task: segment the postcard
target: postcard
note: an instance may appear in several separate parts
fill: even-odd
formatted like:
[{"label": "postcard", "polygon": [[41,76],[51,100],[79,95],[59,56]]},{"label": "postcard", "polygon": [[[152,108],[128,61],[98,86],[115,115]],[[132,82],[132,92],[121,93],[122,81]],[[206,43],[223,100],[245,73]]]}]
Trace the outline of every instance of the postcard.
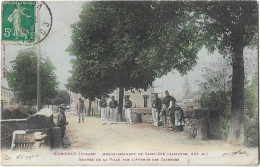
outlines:
[{"label": "postcard", "polygon": [[132,166],[223,165],[257,165],[259,161],[259,116],[258,39],[258,1],[52,1],[1,1],[1,156],[1,165],[49,165]]}]

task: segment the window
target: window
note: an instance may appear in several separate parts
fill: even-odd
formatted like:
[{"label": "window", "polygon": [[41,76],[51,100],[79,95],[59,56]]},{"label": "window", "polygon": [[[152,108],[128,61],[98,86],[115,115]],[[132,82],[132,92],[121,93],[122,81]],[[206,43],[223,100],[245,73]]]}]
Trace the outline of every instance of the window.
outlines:
[{"label": "window", "polygon": [[147,104],[149,96],[147,95],[143,95],[144,101],[144,107],[147,107]]},{"label": "window", "polygon": [[144,89],[144,93],[147,93],[147,89]]},{"label": "window", "polygon": [[125,101],[126,104],[126,99],[127,97],[130,98],[130,95],[125,95],[124,101]]}]

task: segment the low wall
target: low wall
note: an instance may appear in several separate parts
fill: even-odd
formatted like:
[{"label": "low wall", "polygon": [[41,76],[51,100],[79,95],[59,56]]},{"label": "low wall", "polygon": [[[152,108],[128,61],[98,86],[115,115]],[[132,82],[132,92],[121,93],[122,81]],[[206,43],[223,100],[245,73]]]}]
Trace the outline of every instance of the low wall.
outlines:
[{"label": "low wall", "polygon": [[133,108],[131,114],[132,119],[134,123],[139,123],[141,122],[151,124],[152,122],[152,117],[151,108]]},{"label": "low wall", "polygon": [[5,120],[1,120],[1,126],[4,126],[8,128],[12,132],[16,130],[26,130],[27,128],[27,119],[9,119]]},{"label": "low wall", "polygon": [[[12,133],[17,130],[26,130],[26,134],[32,134],[36,132],[42,132],[47,135],[46,140],[45,138],[45,143],[47,147],[55,148],[59,148],[61,145],[61,139],[60,135],[57,135],[57,133],[60,133],[60,128],[56,127],[53,121],[53,113],[51,110],[47,109],[43,109],[26,119],[15,119],[1,120],[1,147],[4,148],[10,149],[11,145],[12,137]],[[51,141],[53,141],[56,143],[51,143]],[[50,133],[50,128],[52,130]]]},{"label": "low wall", "polygon": [[[215,110],[200,109],[195,110],[184,111],[184,116],[185,124],[184,128],[185,132],[190,134],[198,139],[208,139],[206,138],[215,139],[220,139],[221,135],[220,131],[221,127],[219,119],[219,112]],[[151,124],[153,123],[152,117],[151,108],[133,108],[132,111],[132,118],[134,123],[141,123],[139,122]],[[168,129],[172,129],[173,125],[172,125],[169,112],[167,112],[166,115],[166,121],[164,117],[163,118],[163,125],[161,125],[165,127]]]},{"label": "low wall", "polygon": [[12,137],[12,133],[16,130],[26,130],[27,128],[27,119],[8,119],[6,120],[1,120],[1,148],[10,148],[11,146]]},{"label": "low wall", "polygon": [[[152,109],[150,108],[133,108],[132,111],[132,118],[135,123],[137,123],[141,122],[151,124],[153,123],[152,114]],[[172,125],[170,117],[170,113],[166,113],[166,120],[165,119],[164,117],[163,120],[163,126],[167,125],[166,126],[166,128],[172,128]],[[166,123],[164,122],[166,121]]]}]

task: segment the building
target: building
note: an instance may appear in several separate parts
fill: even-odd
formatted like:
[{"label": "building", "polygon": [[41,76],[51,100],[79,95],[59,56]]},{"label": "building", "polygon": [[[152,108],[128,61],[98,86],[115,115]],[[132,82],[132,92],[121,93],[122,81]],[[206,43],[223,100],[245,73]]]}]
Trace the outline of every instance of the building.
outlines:
[{"label": "building", "polygon": [[1,103],[2,109],[3,109],[11,105],[12,104],[12,100],[14,95],[12,91],[9,89],[3,86],[1,86]]},{"label": "building", "polygon": [[200,103],[202,93],[198,91],[194,91],[196,92],[190,92],[185,95],[182,99],[182,100],[177,101],[177,104],[181,106],[184,110],[195,109],[201,108]]},{"label": "building", "polygon": [[[133,108],[151,108],[152,100],[152,89],[150,88],[146,90],[142,89],[138,90],[135,89],[131,90],[125,90],[124,92],[124,96],[123,101],[125,104],[125,97],[130,97],[130,99],[132,102]],[[85,105],[87,111],[89,106],[89,101],[90,100],[86,99],[79,94],[75,93],[71,93],[71,112],[75,113],[77,112],[76,107],[77,107],[78,99],[81,98],[84,100],[84,103]],[[91,115],[93,110],[94,114],[100,114],[99,105],[99,103],[100,99],[95,99],[95,101],[92,101],[91,108]],[[115,101],[116,99],[118,103],[119,101],[119,88],[116,88],[113,93],[110,94],[110,96],[115,96]],[[107,98],[107,101],[108,105],[111,100],[111,98]]]},{"label": "building", "polygon": [[[77,105],[79,100],[78,99],[80,98],[84,100],[84,104],[86,108],[86,113],[88,112],[89,104],[90,103],[88,99],[85,99],[84,96],[83,98],[81,94],[71,93],[71,112],[77,113]],[[94,100],[96,101],[92,101],[91,106],[91,114],[90,112],[91,116],[93,111],[93,114],[97,114],[99,112],[99,108],[98,103],[99,105],[99,100],[97,99]]]},{"label": "building", "polygon": [[[123,100],[125,103],[125,97],[130,97],[130,99],[132,102],[133,108],[151,108],[152,106],[152,88],[149,88],[145,90],[143,89],[136,90],[136,89],[129,90],[125,90],[124,93],[124,100]],[[115,97],[115,100],[119,101],[119,88],[117,88],[112,95],[116,96]]]}]

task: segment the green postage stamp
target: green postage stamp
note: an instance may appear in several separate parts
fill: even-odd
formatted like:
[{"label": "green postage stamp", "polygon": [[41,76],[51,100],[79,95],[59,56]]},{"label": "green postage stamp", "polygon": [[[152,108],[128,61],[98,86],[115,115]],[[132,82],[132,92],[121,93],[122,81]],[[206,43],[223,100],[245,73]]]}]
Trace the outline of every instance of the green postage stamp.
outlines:
[{"label": "green postage stamp", "polygon": [[4,42],[8,42],[13,43],[11,42],[20,43],[34,43],[36,39],[35,36],[36,27],[35,29],[36,18],[36,1],[4,1],[6,2],[2,2],[2,41]]}]

